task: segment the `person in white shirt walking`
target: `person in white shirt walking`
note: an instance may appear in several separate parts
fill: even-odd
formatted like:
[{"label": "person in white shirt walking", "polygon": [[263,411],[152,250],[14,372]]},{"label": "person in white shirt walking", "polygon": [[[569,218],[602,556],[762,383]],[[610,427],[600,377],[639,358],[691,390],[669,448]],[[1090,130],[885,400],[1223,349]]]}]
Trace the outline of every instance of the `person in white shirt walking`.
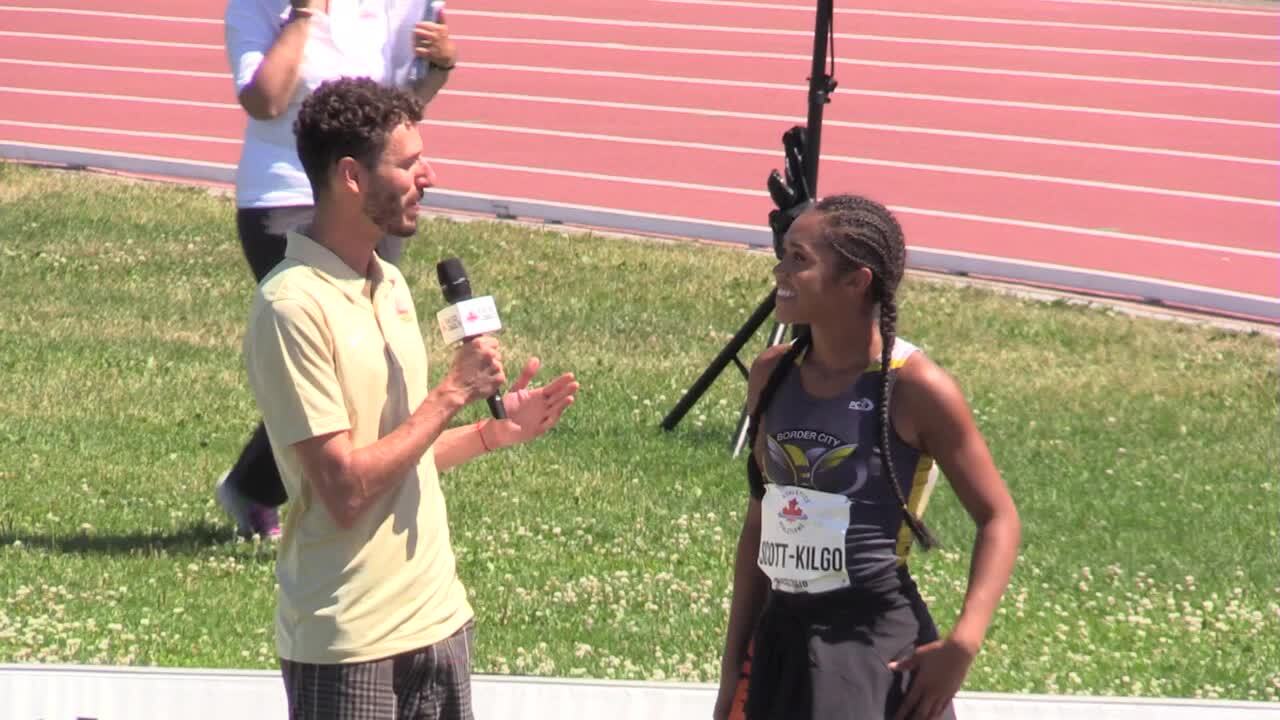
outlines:
[{"label": "person in white shirt walking", "polygon": [[[286,230],[310,222],[314,213],[313,193],[297,154],[293,126],[303,100],[323,82],[341,77],[368,77],[384,85],[407,88],[424,103],[430,101],[445,84],[458,56],[446,24],[422,21],[428,0],[230,0],[225,11],[225,44],[238,98],[248,117],[236,182],[236,225],[244,254],[257,283],[285,257]],[[276,539],[280,533],[277,507],[288,499],[261,422],[231,469],[219,479],[214,492],[219,502],[236,523],[238,534]],[[404,239],[389,234],[376,246],[379,257],[395,264],[401,254]],[[428,62],[429,73],[410,83],[410,68],[419,56]]]}]

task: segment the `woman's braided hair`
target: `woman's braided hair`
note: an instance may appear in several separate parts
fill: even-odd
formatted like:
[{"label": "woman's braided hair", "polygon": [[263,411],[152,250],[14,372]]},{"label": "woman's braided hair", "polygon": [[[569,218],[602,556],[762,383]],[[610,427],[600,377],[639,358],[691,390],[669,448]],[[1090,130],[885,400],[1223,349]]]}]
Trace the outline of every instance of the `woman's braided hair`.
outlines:
[{"label": "woman's braided hair", "polygon": [[892,391],[891,361],[896,335],[896,292],[905,270],[905,249],[904,234],[898,221],[886,207],[872,200],[859,196],[845,194],[826,197],[813,207],[824,216],[825,238],[837,252],[839,272],[849,272],[864,267],[872,272],[871,300],[879,305],[879,331],[882,339],[879,420],[879,447],[882,467],[899,503],[905,520],[924,550],[937,546],[938,541],[922,521],[910,511],[898,480],[890,449],[890,399]]}]

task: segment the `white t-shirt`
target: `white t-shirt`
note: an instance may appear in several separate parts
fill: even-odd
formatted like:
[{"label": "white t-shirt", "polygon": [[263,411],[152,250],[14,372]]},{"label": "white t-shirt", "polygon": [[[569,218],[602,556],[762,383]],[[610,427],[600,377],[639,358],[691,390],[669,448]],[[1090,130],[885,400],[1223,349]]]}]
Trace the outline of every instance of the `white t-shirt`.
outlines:
[{"label": "white t-shirt", "polygon": [[[236,199],[238,208],[313,205],[312,191],[297,156],[293,125],[303,99],[323,82],[343,76],[368,77],[385,84],[405,86],[413,56],[411,28],[422,19],[427,0],[330,0],[328,14],[316,13],[312,19],[301,65],[299,86],[285,113],[270,121],[248,118],[236,182]],[[229,0],[225,15],[225,45],[237,95],[249,84],[290,14],[290,0]]]}]

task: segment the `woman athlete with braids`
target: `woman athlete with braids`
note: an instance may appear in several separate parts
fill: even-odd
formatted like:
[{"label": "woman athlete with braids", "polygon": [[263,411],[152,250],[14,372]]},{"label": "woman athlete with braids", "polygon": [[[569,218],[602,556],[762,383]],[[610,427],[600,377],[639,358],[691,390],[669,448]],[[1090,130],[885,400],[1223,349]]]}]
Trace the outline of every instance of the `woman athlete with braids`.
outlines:
[{"label": "woman athlete with braids", "polygon": [[[738,675],[751,648],[745,710],[746,719],[928,720],[954,717],[952,702],[981,644],[1012,571],[1021,532],[1016,509],[956,382],[912,345],[895,337],[897,288],[904,271],[905,250],[901,228],[887,208],[866,198],[845,195],[826,198],[800,215],[786,233],[776,271],[778,321],[809,326],[792,344],[768,348],[752,365],[749,382],[753,454],[749,462],[751,496],[737,551],[733,594],[715,719],[737,716]],[[913,538],[928,550],[935,542],[920,518],[936,476],[936,461],[977,526],[967,594],[952,632],[940,638],[905,564]]]}]

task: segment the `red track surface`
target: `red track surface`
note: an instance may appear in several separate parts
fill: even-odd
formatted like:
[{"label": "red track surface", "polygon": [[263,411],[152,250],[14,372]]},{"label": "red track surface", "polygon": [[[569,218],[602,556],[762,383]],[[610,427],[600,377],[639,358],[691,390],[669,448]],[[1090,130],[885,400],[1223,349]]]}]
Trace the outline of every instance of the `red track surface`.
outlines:
[{"label": "red track surface", "polygon": [[[1260,8],[1095,2],[860,0],[836,5],[837,91],[825,114],[820,182],[824,192],[868,193],[898,209],[912,246],[1058,265],[1271,298],[1280,297],[1280,13]],[[493,197],[511,197],[762,227],[769,205],[763,178],[780,163],[780,133],[804,119],[814,3],[789,0],[738,2],[455,0],[448,15],[464,59],[445,93],[431,105],[425,135],[444,188]],[[222,51],[221,6],[189,0],[0,0],[0,142],[36,143],[234,164],[242,125]]]}]

